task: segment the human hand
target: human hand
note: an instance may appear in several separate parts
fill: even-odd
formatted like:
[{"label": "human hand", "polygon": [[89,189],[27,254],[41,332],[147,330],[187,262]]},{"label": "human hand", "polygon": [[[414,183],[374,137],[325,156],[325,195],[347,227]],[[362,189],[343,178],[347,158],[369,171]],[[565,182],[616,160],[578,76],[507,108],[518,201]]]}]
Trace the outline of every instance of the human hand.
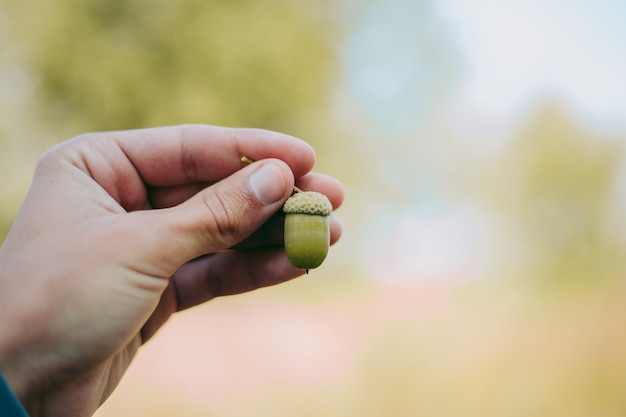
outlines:
[{"label": "human hand", "polygon": [[[291,193],[295,181],[301,189],[318,191],[327,195],[335,208],[343,201],[343,189],[335,179],[310,172],[316,155],[305,142],[278,133],[248,129],[233,129],[196,125],[83,135],[52,148],[39,161],[31,188],[0,253],[0,371],[32,416],[90,416],[113,391],[141,344],[150,338],[172,313],[223,295],[234,294],[285,281],[304,273],[290,266],[282,247],[282,226],[276,213]],[[331,243],[336,242],[342,232],[338,220],[331,218]],[[249,166],[239,161],[242,154],[259,161]]]}]

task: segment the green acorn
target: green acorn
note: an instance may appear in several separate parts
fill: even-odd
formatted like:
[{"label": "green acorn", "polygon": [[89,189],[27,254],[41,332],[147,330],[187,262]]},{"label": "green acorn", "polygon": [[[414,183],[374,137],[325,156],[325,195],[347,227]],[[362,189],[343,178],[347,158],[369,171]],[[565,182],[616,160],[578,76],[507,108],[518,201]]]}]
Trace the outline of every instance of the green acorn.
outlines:
[{"label": "green acorn", "polygon": [[332,211],[332,205],[326,196],[318,192],[302,191],[294,194],[284,203],[283,210],[285,214],[284,235],[285,250],[289,261],[294,267],[308,271],[321,265],[327,255],[330,244],[330,231],[328,217]]}]

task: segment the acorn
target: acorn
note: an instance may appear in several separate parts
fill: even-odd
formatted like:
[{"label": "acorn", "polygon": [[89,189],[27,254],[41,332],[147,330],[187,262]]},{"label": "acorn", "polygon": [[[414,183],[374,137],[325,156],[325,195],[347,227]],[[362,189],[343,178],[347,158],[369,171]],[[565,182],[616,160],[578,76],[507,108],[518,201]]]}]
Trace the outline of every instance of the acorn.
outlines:
[{"label": "acorn", "polygon": [[295,267],[307,271],[320,266],[326,258],[330,244],[330,231],[328,217],[332,211],[332,205],[326,196],[318,192],[306,191],[300,191],[292,195],[284,204],[283,210],[285,214],[284,235],[284,245],[289,262]]}]

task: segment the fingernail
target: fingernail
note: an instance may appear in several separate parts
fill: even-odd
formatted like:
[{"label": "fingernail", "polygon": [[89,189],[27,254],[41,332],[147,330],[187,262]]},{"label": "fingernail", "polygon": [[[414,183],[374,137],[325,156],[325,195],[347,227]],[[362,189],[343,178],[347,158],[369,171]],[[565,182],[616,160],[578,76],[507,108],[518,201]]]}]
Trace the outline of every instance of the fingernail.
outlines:
[{"label": "fingernail", "polygon": [[281,199],[285,193],[283,174],[280,168],[275,165],[270,163],[263,166],[253,173],[249,178],[249,183],[258,200],[265,205],[269,205]]}]

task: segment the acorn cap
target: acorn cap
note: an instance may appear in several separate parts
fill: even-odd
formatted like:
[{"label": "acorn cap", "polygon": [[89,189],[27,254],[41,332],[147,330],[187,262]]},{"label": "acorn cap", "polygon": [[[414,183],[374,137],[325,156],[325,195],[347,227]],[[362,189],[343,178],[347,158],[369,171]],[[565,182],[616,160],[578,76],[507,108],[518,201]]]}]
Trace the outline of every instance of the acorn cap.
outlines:
[{"label": "acorn cap", "polygon": [[307,191],[303,192],[299,192],[291,196],[285,203],[283,207],[284,213],[289,214],[295,214],[293,213],[325,216],[329,216],[332,211],[332,205],[326,196],[320,193],[311,191]]}]

